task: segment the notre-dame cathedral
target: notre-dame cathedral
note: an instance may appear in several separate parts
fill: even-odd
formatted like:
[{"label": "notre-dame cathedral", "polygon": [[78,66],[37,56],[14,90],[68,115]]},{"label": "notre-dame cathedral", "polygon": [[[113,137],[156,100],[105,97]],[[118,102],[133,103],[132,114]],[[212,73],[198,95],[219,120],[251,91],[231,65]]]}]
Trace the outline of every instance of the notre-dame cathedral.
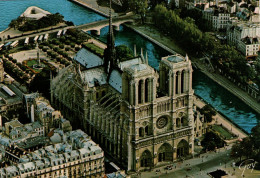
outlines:
[{"label": "notre-dame cathedral", "polygon": [[114,161],[121,164],[129,171],[135,171],[153,167],[164,162],[169,162],[193,154],[194,140],[193,93],[192,84],[192,67],[188,56],[184,57],[178,54],[161,58],[159,73],[155,69],[148,65],[148,59],[142,55],[126,61],[120,61],[116,60],[116,55],[113,36],[112,19],[110,14],[110,25],[106,50],[104,59],[99,58],[93,54],[88,56],[89,53],[84,49],[79,51],[78,58],[85,57],[85,66],[73,64],[61,70],[56,77],[51,80],[51,100],[54,106],[61,110],[64,116],[80,126],[101,146],[106,153],[113,157]]}]

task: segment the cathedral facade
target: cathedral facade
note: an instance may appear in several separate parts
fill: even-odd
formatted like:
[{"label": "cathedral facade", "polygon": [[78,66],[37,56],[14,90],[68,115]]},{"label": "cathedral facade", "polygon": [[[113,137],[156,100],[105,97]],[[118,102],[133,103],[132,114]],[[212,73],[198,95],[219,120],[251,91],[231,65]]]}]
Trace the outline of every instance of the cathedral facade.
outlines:
[{"label": "cathedral facade", "polygon": [[106,58],[102,59],[92,54],[84,48],[80,50],[74,59],[82,65],[73,64],[61,70],[56,77],[51,80],[51,102],[57,109],[61,110],[63,115],[70,120],[74,126],[83,128],[92,139],[100,145],[107,154],[129,171],[135,171],[153,167],[164,162],[170,162],[187,156],[193,154],[194,140],[193,92],[192,85],[192,67],[188,56],[184,57],[178,54],[161,58],[159,73],[148,64],[148,58],[146,58],[142,54],[126,61],[121,61],[117,60],[114,44],[112,24],[112,18],[110,14],[110,24],[107,42],[107,48],[104,53]]},{"label": "cathedral facade", "polygon": [[142,57],[137,57],[130,60],[118,63],[118,67],[112,69],[109,74],[103,65],[99,65],[81,70],[80,66],[74,65],[69,66],[60,71],[56,77],[51,82],[51,95],[52,103],[62,111],[63,115],[67,118],[76,119],[70,121],[82,126],[87,133],[111,156],[129,170],[138,170],[149,167],[153,167],[162,162],[168,162],[192,154],[193,150],[194,132],[193,101],[192,78],[192,66],[187,56],[174,55],[161,58],[159,74],[147,64],[147,60]]}]

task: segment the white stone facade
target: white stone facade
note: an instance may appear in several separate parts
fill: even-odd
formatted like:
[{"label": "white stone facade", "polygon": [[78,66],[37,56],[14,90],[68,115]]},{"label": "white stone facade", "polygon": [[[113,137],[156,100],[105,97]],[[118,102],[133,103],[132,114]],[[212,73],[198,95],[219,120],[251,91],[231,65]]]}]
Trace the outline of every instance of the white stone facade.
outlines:
[{"label": "white stone facade", "polygon": [[260,42],[259,44],[260,30],[260,23],[250,22],[239,22],[239,21],[235,23],[229,25],[227,32],[227,40],[228,44],[236,46],[246,57],[251,56],[257,56],[258,54],[259,48]]}]

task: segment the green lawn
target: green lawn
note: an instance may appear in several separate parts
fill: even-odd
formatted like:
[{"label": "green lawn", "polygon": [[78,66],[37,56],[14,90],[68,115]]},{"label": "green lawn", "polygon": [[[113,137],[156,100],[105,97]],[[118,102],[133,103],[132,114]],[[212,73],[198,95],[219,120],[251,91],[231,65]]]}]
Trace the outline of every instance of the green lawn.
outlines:
[{"label": "green lawn", "polygon": [[86,48],[90,49],[92,52],[98,54],[102,56],[104,55],[104,49],[101,48],[92,43],[85,43],[84,46],[85,44]]},{"label": "green lawn", "polygon": [[[38,61],[36,60],[28,60],[27,62],[27,66],[34,70],[36,72],[41,72],[41,69],[34,69],[33,66],[34,64],[38,64]],[[41,62],[41,64],[42,64],[42,63]]]},{"label": "green lawn", "polygon": [[218,132],[221,136],[227,140],[233,139],[235,137],[231,134],[233,133],[230,133],[227,129],[222,127],[223,126],[217,125],[213,125],[212,128],[214,131]]}]

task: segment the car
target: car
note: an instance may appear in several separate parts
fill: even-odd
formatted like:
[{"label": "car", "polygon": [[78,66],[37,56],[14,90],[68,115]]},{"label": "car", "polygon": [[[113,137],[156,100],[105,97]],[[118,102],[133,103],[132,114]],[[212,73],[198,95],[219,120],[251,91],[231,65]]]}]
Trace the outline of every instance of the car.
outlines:
[{"label": "car", "polygon": [[190,167],[185,170],[189,171],[193,169],[192,168]]},{"label": "car", "polygon": [[172,165],[169,165],[165,167],[165,170],[172,170]]}]

